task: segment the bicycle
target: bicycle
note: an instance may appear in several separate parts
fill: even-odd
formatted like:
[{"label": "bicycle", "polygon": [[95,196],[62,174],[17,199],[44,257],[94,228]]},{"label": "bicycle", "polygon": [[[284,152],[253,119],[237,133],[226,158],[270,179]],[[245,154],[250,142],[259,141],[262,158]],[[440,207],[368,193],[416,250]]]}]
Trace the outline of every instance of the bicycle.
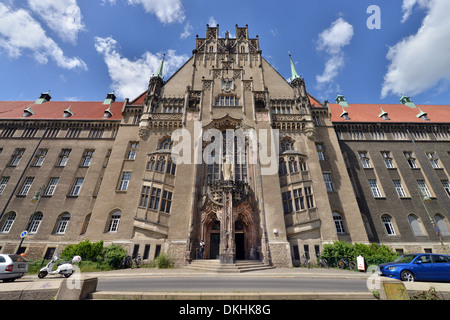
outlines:
[{"label": "bicycle", "polygon": [[139,254],[138,254],[132,259],[136,268],[140,268],[141,260],[141,258]]},{"label": "bicycle", "polygon": [[357,269],[356,268],[356,264],[355,262],[351,260],[349,256],[347,256],[345,257],[340,259],[337,263],[337,265],[339,269],[343,269],[347,268],[351,270]]},{"label": "bicycle", "polygon": [[299,265],[304,266],[306,266],[309,270],[310,268],[310,266],[311,260],[304,255],[303,255],[301,260],[301,264]]},{"label": "bicycle", "polygon": [[319,266],[323,267],[328,269],[329,267],[327,259],[322,257],[322,256],[317,255],[317,259]]},{"label": "bicycle", "polygon": [[120,268],[124,269],[125,268],[131,268],[132,266],[132,260],[131,256],[125,256],[122,260],[120,264]]}]

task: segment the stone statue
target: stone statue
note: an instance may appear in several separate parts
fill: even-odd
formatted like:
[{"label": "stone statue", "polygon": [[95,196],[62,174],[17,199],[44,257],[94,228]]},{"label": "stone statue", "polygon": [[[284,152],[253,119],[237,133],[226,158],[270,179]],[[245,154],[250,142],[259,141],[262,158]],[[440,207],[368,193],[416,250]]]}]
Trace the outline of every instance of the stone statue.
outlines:
[{"label": "stone statue", "polygon": [[227,181],[232,180],[233,169],[233,165],[231,160],[230,159],[231,156],[225,156],[223,159],[222,165],[222,169],[224,180]]}]

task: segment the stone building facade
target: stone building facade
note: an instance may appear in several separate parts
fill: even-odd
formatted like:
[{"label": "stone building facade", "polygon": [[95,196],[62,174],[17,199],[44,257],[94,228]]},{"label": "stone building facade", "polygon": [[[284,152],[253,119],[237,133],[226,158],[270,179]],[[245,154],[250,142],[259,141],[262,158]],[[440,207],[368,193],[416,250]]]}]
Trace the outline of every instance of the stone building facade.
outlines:
[{"label": "stone building facade", "polygon": [[[235,27],[236,38],[219,37],[219,27],[207,27],[204,39],[197,36],[191,58],[166,81],[162,76],[164,58],[157,73],[150,78],[148,89],[135,99],[116,102],[112,93],[102,102],[53,102],[47,92],[35,102],[0,102],[2,132],[0,138],[1,195],[0,244],[2,252],[17,251],[22,230],[28,229],[29,233],[19,249],[32,258],[47,257],[68,244],[86,240],[122,244],[132,255],[139,254],[147,262],[165,251],[179,267],[199,257],[200,240],[207,242],[203,258],[229,263],[239,260],[258,260],[280,267],[296,265],[304,255],[314,258],[324,244],[340,240],[352,242],[389,242],[391,238],[382,236],[382,229],[376,222],[376,208],[354,193],[355,182],[362,179],[361,173],[348,167],[357,164],[352,153],[359,145],[345,144],[340,132],[346,123],[334,118],[339,104],[321,103],[307,92],[304,79],[298,75],[291,60],[292,77],[289,83],[263,58],[258,37],[250,38],[248,27]],[[31,203],[34,193],[40,190],[37,203]],[[443,219],[448,223],[448,212],[441,210]],[[435,241],[428,229],[431,241]]]}]

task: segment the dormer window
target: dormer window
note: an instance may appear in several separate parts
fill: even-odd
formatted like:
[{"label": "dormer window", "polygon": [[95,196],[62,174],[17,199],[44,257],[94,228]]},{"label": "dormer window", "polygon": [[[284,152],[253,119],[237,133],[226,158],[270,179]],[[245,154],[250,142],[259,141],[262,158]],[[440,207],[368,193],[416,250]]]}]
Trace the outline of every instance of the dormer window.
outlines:
[{"label": "dormer window", "polygon": [[27,107],[29,108],[24,109],[24,114],[22,116],[23,118],[32,116],[35,113],[33,112],[35,111],[31,110],[31,106]]},{"label": "dormer window", "polygon": [[388,118],[388,113],[384,111],[381,107],[380,105],[381,113],[379,115],[380,118],[384,120],[390,120],[389,116]]},{"label": "dormer window", "polygon": [[111,109],[111,105],[109,105],[109,106],[104,112],[104,117],[102,118],[110,118],[113,114],[110,109]]},{"label": "dormer window", "polygon": [[426,113],[419,109],[421,112],[416,116],[419,118],[425,121],[429,121],[431,120],[427,117],[427,113]]},{"label": "dormer window", "polygon": [[67,118],[73,115],[73,113],[70,109],[71,106],[68,106],[70,107],[64,110],[63,118]]},{"label": "dormer window", "polygon": [[114,102],[115,102],[116,97],[113,91],[112,93],[108,93],[103,103],[105,105],[109,105]]},{"label": "dormer window", "polygon": [[339,116],[341,117],[345,120],[350,120],[349,115],[348,117],[348,113],[349,112],[345,111]]},{"label": "dormer window", "polygon": [[41,104],[47,102],[51,100],[51,97],[49,93],[50,91],[46,92],[48,93],[41,93],[40,97],[36,100],[35,104]]}]

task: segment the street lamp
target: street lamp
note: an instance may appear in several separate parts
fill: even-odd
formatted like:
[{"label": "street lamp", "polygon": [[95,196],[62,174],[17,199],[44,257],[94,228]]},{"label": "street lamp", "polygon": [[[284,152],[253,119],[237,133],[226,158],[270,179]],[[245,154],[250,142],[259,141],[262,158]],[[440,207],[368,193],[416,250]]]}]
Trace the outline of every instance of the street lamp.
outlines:
[{"label": "street lamp", "polygon": [[430,203],[431,201],[431,199],[419,185],[416,186],[419,195],[421,199],[423,205],[428,216],[429,220],[433,227],[435,231],[439,238],[440,242],[442,246],[444,245],[441,237],[439,229],[435,222],[432,218],[427,208],[426,203]]},{"label": "street lamp", "polygon": [[29,219],[27,226],[25,230],[26,231],[24,236],[22,236],[24,233],[23,231],[21,235],[21,239],[21,240],[17,249],[16,254],[19,254],[21,246],[26,235],[30,226],[30,218],[31,220],[33,216],[37,209],[41,198],[44,191],[45,191],[46,187],[45,185],[42,185],[32,198],[31,203],[36,204],[32,213],[32,214]]}]

